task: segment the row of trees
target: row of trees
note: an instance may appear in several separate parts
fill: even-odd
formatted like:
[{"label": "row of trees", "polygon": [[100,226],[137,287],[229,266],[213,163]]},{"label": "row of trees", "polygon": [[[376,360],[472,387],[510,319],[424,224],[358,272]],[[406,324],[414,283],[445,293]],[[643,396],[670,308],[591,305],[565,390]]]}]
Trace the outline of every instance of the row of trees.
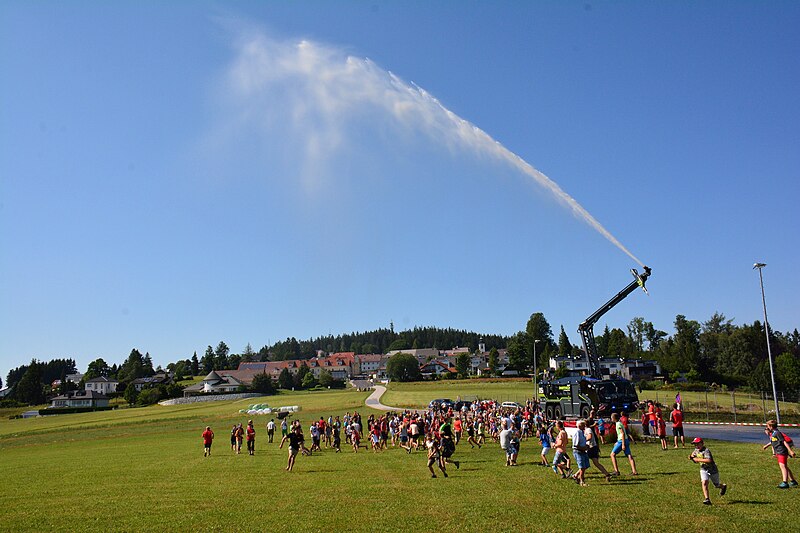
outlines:
[{"label": "row of trees", "polygon": [[[694,381],[765,390],[770,388],[769,365],[764,325],[758,321],[738,326],[720,313],[715,313],[706,322],[687,319],[685,315],[677,315],[674,322],[674,333],[670,336],[642,317],[634,317],[624,330],[606,326],[602,334],[595,337],[599,357],[647,358],[658,361],[665,375],[674,380],[683,375]],[[545,369],[552,354],[582,356],[582,348],[571,343],[562,325],[558,341],[554,340],[552,330],[543,313],[538,312],[531,315],[524,330],[513,335],[508,342],[510,365],[518,369],[534,369],[534,343],[536,348],[536,370]],[[770,332],[770,348],[775,358],[776,378],[782,391],[800,393],[800,333],[795,328],[792,333]]]},{"label": "row of trees", "polygon": [[[497,369],[497,349],[508,348],[510,368],[543,370],[553,355],[582,355],[582,348],[572,344],[562,325],[557,340],[543,312],[535,312],[528,319],[525,329],[509,337],[471,332],[449,328],[420,327],[396,333],[393,326],[368,332],[319,337],[303,341],[291,338],[256,351],[248,344],[240,354],[232,354],[226,343],[221,340],[214,349],[210,344],[201,358],[195,352],[192,357],[168,364],[166,368],[175,373],[177,379],[187,376],[204,375],[213,370],[235,369],[243,361],[307,359],[316,355],[317,351],[352,351],[356,353],[385,353],[389,351],[419,348],[447,348],[466,345],[474,354],[481,339],[490,351],[489,368]],[[672,379],[682,375],[698,381],[765,390],[770,387],[764,327],[759,321],[738,326],[722,314],[716,313],[705,322],[687,319],[683,314],[675,317],[673,334],[669,335],[642,317],[634,317],[624,329],[605,327],[602,333],[595,337],[600,357],[648,358],[658,361],[666,375]],[[50,391],[50,383],[59,378],[67,390],[65,376],[77,372],[74,359],[56,359],[48,362],[32,361],[9,372],[5,385],[15,388],[15,398],[26,403],[40,403]],[[770,341],[780,388],[788,392],[800,392],[800,334],[796,328],[791,334],[771,330]],[[120,391],[133,379],[153,375],[160,367],[154,369],[151,355],[134,348],[122,365],[108,364],[102,357],[92,361],[85,372],[84,381],[100,375],[121,381]],[[279,380],[279,387],[288,389],[315,386],[307,372]],[[455,362],[458,374],[466,377],[469,367],[469,355]],[[413,376],[411,365],[406,361],[409,368],[398,375]]]}]

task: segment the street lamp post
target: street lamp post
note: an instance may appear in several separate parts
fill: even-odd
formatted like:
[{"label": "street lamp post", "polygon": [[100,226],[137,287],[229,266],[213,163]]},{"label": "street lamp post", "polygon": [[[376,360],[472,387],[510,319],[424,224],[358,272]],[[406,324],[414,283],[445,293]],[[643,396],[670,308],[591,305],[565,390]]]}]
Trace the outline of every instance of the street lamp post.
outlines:
[{"label": "street lamp post", "polygon": [[779,405],[777,397],[777,392],[770,344],[769,331],[766,306],[762,272],[762,268],[767,264],[758,262],[753,265],[753,269],[758,269],[762,296],[762,303],[764,312],[765,332],[767,345],[769,366],[771,378],[774,401],[775,405],[776,421],[780,426],[780,416]]},{"label": "street lamp post", "polygon": [[538,385],[537,381],[538,373],[537,361],[536,352],[536,344],[542,341],[538,339],[534,339],[533,350],[534,374],[534,381],[535,399],[535,403],[538,404]]}]

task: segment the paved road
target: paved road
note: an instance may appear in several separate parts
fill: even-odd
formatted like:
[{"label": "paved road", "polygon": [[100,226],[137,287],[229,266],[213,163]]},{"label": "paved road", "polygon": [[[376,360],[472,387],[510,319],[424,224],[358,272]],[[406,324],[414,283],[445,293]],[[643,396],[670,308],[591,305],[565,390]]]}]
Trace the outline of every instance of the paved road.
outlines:
[{"label": "paved road", "polygon": [[383,394],[386,390],[386,387],[379,385],[374,386],[375,389],[371,395],[367,398],[365,402],[366,406],[374,409],[386,411],[401,411],[402,409],[394,407],[387,406],[380,403],[380,399]]},{"label": "paved road", "polygon": [[[687,438],[687,442],[693,438],[698,436],[704,439],[711,439],[741,442],[766,444],[768,440],[761,426],[710,425],[695,424],[685,423],[685,434]],[[790,436],[795,442],[800,442],[800,429],[796,428],[787,428],[781,430],[786,434]],[[671,430],[667,430],[671,441]]]}]

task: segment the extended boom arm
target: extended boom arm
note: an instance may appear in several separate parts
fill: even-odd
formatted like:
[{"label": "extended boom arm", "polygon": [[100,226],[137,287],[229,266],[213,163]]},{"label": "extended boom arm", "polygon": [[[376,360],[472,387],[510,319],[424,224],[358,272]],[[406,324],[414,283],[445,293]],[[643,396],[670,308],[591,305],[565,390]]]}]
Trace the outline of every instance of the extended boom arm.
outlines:
[{"label": "extended boom arm", "polygon": [[624,299],[638,287],[640,287],[647,293],[645,283],[651,273],[651,269],[644,265],[644,270],[641,275],[634,269],[630,269],[635,279],[627,286],[613,297],[594,313],[581,323],[578,330],[581,336],[585,353],[589,363],[589,367],[591,376],[597,378],[601,378],[602,374],[598,357],[593,329],[594,324],[606,313]]}]

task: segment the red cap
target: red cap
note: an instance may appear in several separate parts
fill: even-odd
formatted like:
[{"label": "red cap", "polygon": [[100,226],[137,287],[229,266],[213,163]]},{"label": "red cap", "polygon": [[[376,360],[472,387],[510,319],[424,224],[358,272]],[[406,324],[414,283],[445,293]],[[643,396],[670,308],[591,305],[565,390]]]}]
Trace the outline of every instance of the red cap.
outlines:
[{"label": "red cap", "polygon": [[693,439],[692,444],[702,443],[703,441],[703,439],[699,437],[695,437],[697,438]]}]

